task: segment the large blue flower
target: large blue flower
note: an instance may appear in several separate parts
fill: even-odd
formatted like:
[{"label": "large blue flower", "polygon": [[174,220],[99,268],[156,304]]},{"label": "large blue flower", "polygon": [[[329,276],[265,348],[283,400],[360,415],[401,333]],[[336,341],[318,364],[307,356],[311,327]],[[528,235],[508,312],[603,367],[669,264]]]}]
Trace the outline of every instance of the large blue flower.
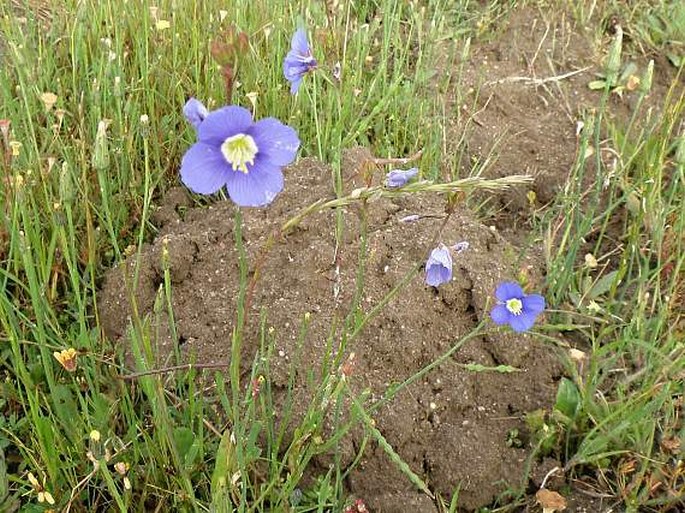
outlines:
[{"label": "large blue flower", "polygon": [[254,122],[249,111],[239,106],[228,106],[209,113],[198,126],[198,142],[187,151],[183,158],[180,172],[183,183],[195,193],[211,194],[226,186],[230,198],[239,206],[263,206],[270,203],[282,189],[284,182],[281,168],[291,163],[295,158],[300,142],[296,131],[274,118],[267,118]]},{"label": "large blue flower", "polygon": [[497,288],[495,293],[498,303],[493,309],[490,314],[492,319],[497,325],[509,324],[515,332],[523,332],[532,328],[538,315],[545,309],[545,300],[543,296],[536,294],[525,294],[519,284],[514,282],[503,282]]},{"label": "large blue flower", "polygon": [[448,282],[452,279],[452,271],[453,263],[449,248],[441,243],[439,246],[433,249],[426,263],[425,268],[426,273],[425,278],[427,284],[431,286],[435,287]]},{"label": "large blue flower", "polygon": [[317,62],[313,55],[307,39],[305,29],[299,28],[292,37],[291,48],[284,60],[283,67],[284,76],[291,84],[291,94],[296,94],[298,90],[303,77],[306,73],[317,67]]}]

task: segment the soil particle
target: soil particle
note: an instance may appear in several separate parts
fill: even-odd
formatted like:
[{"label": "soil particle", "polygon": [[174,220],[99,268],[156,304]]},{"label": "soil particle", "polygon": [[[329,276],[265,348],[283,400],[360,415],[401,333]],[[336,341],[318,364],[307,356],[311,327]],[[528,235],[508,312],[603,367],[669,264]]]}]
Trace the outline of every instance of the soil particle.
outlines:
[{"label": "soil particle", "polygon": [[[562,370],[552,349],[530,336],[492,329],[472,339],[438,367],[400,392],[372,414],[378,429],[407,464],[444,498],[460,489],[460,506],[469,510],[489,504],[508,487],[526,486],[524,475],[528,450],[508,443],[512,430],[525,431],[524,413],[551,405]],[[287,236],[277,236],[268,254],[263,247],[276,227],[307,205],[323,197],[330,197],[331,168],[306,158],[286,171],[286,189],[268,209],[244,209],[243,235],[251,273],[258,259],[264,262],[250,308],[244,344],[242,367],[247,373],[260,344],[260,312],[265,312],[275,340],[274,357],[270,364],[273,391],[282,394],[287,385],[293,361],[300,355],[295,381],[295,420],[302,416],[312,391],[305,369],[319,370],[325,358],[331,326],[342,326],[355,297],[361,247],[361,209],[346,209],[344,243],[336,247],[334,212],[323,212],[309,217]],[[142,251],[136,288],[132,290],[135,256],[107,274],[99,299],[101,321],[107,335],[129,348],[128,332],[132,317],[131,298],[135,297],[139,315],[152,321],[150,332],[158,366],[174,364],[177,351],[182,361],[207,363],[228,362],[234,321],[239,269],[233,233],[234,205],[222,201],[205,208],[189,208],[179,215],[179,207],[188,203],[176,190],[160,208],[161,230],[156,240]],[[470,248],[454,256],[454,280],[438,289],[426,286],[420,272],[346,344],[345,353],[355,353],[354,367],[347,380],[354,392],[371,391],[371,401],[381,396],[390,384],[401,382],[441,356],[487,317],[496,283],[525,271],[533,284],[540,281],[542,262],[522,254],[496,231],[477,222],[467,210],[458,210],[447,222],[439,239],[449,245],[466,240]],[[359,299],[359,313],[368,314],[418,265],[424,262],[444,217],[444,197],[415,196],[392,200],[382,199],[368,204],[364,287]],[[363,498],[373,511],[406,511],[407,504],[423,511],[433,511],[432,500],[416,491],[380,447],[370,441],[360,463],[346,479],[350,495]],[[342,446],[343,465],[352,463],[364,432],[354,428]],[[175,330],[171,330],[161,286],[166,265],[170,271]],[[516,373],[474,372],[464,366],[473,363],[485,366],[507,365],[517,368]],[[301,352],[297,340],[305,313],[312,315]],[[325,470],[331,459],[322,455],[311,467]],[[399,221],[410,214],[424,216],[412,223]],[[333,339],[340,341],[340,328]]]}]

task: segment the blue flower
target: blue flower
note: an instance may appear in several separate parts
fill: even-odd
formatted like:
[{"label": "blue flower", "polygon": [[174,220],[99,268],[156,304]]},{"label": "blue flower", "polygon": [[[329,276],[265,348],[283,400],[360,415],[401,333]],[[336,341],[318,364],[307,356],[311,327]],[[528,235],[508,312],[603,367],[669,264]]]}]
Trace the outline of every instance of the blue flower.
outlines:
[{"label": "blue flower", "polygon": [[291,94],[296,94],[298,90],[303,77],[306,73],[317,67],[317,62],[313,55],[307,39],[306,32],[301,28],[294,33],[291,44],[291,49],[286,56],[283,65],[283,70],[285,78],[291,83]]},{"label": "blue flower", "polygon": [[536,294],[526,295],[519,284],[514,282],[503,282],[497,288],[495,293],[498,303],[493,309],[490,314],[493,321],[498,325],[509,324],[514,331],[518,333],[526,331],[532,328],[538,315],[545,309],[545,300],[543,296]]},{"label": "blue flower", "polygon": [[433,249],[425,265],[426,275],[426,283],[431,286],[435,287],[448,282],[452,279],[452,259],[449,248],[441,243],[439,246]]},{"label": "blue flower", "polygon": [[183,158],[180,172],[183,183],[192,191],[202,194],[212,194],[226,186],[230,198],[239,206],[263,206],[270,203],[283,188],[284,180],[281,168],[294,161],[300,142],[295,130],[274,118],[266,118],[254,123],[249,110],[238,106],[228,106],[209,113],[198,127],[198,142],[187,151]]},{"label": "blue flower", "polygon": [[469,249],[470,245],[468,241],[462,241],[453,245],[451,248],[453,250],[458,254],[459,254]]},{"label": "blue flower", "polygon": [[183,113],[188,122],[192,124],[196,130],[209,113],[206,107],[200,101],[195,98],[190,98],[183,107]]},{"label": "blue flower", "polygon": [[391,170],[386,176],[385,183],[386,187],[391,188],[397,188],[401,187],[405,185],[413,178],[418,174],[418,168],[413,168],[406,170]]}]

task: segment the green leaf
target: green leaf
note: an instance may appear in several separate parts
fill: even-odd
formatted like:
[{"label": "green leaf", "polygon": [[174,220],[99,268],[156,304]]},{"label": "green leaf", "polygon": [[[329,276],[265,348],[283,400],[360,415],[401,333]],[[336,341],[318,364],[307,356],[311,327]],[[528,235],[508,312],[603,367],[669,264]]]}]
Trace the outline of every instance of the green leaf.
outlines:
[{"label": "green leaf", "polygon": [[559,384],[554,408],[570,419],[572,420],[575,416],[580,404],[580,393],[576,385],[570,380],[563,377]]},{"label": "green leaf", "polygon": [[7,475],[7,469],[5,459],[4,451],[0,447],[0,503],[4,504],[6,500],[9,493],[9,483]]},{"label": "green leaf", "polygon": [[667,53],[667,56],[672,65],[678,68],[685,64],[685,55],[679,55],[675,53]]},{"label": "green leaf", "polygon": [[187,465],[187,459],[190,451],[195,440],[195,436],[192,430],[186,427],[176,427],[173,431],[174,442],[179,455],[182,461]]},{"label": "green leaf", "polygon": [[54,412],[59,419],[62,426],[62,431],[68,438],[72,444],[79,445],[85,431],[81,427],[80,419],[82,419],[80,414],[71,388],[61,384],[57,384],[52,391],[52,400],[54,407]]},{"label": "green leaf", "polygon": [[594,90],[601,90],[605,88],[606,86],[606,81],[604,80],[593,80],[595,81],[591,81],[588,85],[589,89]]},{"label": "green leaf", "polygon": [[637,73],[638,69],[637,65],[633,62],[629,62],[625,67],[619,79],[619,82],[622,83],[628,80],[628,79],[631,75],[635,75]]},{"label": "green leaf", "polygon": [[49,417],[39,416],[33,420],[35,430],[39,440],[40,454],[41,458],[45,463],[47,467],[47,473],[50,479],[52,479],[59,474],[58,465],[61,460],[58,453],[57,442],[55,438],[55,432],[54,425]]},{"label": "green leaf", "polygon": [[594,299],[604,294],[609,291],[612,287],[619,271],[615,270],[604,275],[593,285],[588,294],[590,298]]},{"label": "green leaf", "polygon": [[235,458],[235,454],[230,431],[226,430],[222,436],[217,452],[215,466],[212,476],[211,485],[212,501],[212,505],[217,512],[223,511],[223,505],[230,503],[228,488],[233,471],[236,466]]}]

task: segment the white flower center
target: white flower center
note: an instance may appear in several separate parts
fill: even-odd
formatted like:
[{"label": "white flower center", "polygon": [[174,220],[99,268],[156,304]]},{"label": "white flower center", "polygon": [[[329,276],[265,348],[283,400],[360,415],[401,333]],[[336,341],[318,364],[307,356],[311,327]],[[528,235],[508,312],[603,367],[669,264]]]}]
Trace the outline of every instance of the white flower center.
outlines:
[{"label": "white flower center", "polygon": [[227,138],[221,146],[221,151],[224,157],[232,167],[234,171],[239,171],[248,174],[247,164],[253,165],[255,157],[258,152],[258,148],[253,138],[246,134],[241,133]]},{"label": "white flower center", "polygon": [[513,298],[506,301],[505,305],[507,310],[511,313],[517,316],[521,314],[523,310],[523,304],[521,300],[517,298]]}]

